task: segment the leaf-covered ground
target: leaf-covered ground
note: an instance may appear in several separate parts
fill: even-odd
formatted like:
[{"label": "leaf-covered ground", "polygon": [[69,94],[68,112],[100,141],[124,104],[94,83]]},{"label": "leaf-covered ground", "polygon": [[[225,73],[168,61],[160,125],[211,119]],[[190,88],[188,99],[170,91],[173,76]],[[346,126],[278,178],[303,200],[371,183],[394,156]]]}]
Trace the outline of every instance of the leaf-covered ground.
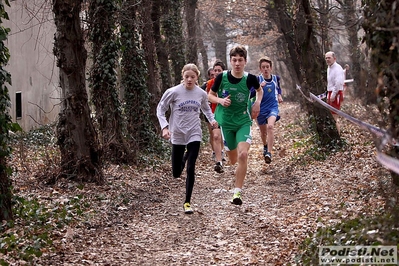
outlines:
[{"label": "leaf-covered ground", "polygon": [[[32,158],[40,155],[25,151],[23,158],[15,154],[13,164],[19,167],[19,172],[13,176],[15,191],[24,198],[38,198],[40,202],[46,205],[78,203],[83,213],[76,214],[76,206],[71,210],[73,218],[68,225],[57,228],[55,219],[47,221],[52,227],[52,245],[42,249],[42,256],[33,260],[35,265],[286,265],[301,265],[296,259],[300,253],[298,246],[316,228],[337,223],[342,219],[355,217],[361,214],[373,214],[384,208],[386,199],[392,192],[391,180],[387,171],[376,162],[372,135],[341,119],[342,138],[348,143],[343,150],[332,154],[324,160],[317,161],[311,156],[317,154],[307,130],[307,123],[303,112],[297,104],[286,102],[280,106],[282,119],[276,124],[275,133],[276,137],[272,164],[266,165],[262,158],[262,147],[257,126],[253,126],[254,142],[251,148],[248,171],[244,186],[242,207],[230,204],[234,179],[235,166],[226,166],[223,174],[214,173],[209,145],[204,144],[196,168],[196,181],[192,198],[193,215],[185,215],[182,208],[185,194],[185,179],[172,177],[169,161],[145,170],[127,166],[109,166],[105,169],[107,184],[103,186],[88,184],[83,185],[61,180],[52,186],[44,184],[34,177],[38,162],[28,164]],[[375,125],[380,115],[373,109],[366,109],[352,100],[347,100],[342,110]],[[18,260],[8,255],[0,254],[4,260],[16,265],[22,264],[22,260]],[[10,231],[25,228],[20,220]]]}]

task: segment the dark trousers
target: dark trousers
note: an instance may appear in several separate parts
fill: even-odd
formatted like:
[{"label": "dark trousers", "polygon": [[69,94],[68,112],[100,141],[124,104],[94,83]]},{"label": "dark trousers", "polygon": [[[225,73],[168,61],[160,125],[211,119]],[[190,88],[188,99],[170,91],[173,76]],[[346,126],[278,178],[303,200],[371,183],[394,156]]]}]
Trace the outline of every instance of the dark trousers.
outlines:
[{"label": "dark trousers", "polygon": [[183,145],[178,145],[172,144],[172,167],[173,177],[177,178],[181,176],[182,172],[184,168],[187,161],[187,166],[186,173],[187,171],[186,186],[186,197],[185,202],[190,202],[194,184],[195,180],[195,165],[197,158],[199,154],[200,146],[200,141],[196,141]]}]

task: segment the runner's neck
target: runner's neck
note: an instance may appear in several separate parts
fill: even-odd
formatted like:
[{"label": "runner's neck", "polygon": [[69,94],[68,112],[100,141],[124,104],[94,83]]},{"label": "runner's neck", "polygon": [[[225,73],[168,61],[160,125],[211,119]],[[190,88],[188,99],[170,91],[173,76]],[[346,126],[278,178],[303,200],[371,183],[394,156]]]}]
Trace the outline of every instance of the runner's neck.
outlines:
[{"label": "runner's neck", "polygon": [[232,76],[238,79],[242,78],[244,75],[244,71],[240,72],[234,72],[232,69],[231,74]]},{"label": "runner's neck", "polygon": [[262,74],[263,78],[266,79],[271,79],[272,77],[270,73],[269,76],[264,76],[266,75]]}]

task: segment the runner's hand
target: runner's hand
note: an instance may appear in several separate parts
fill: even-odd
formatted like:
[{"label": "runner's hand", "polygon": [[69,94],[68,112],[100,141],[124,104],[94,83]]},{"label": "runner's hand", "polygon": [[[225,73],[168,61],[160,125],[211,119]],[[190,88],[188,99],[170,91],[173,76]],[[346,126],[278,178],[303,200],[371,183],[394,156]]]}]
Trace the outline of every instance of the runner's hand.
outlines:
[{"label": "runner's hand", "polygon": [[231,105],[230,95],[226,96],[228,97],[222,98],[221,98],[220,102],[219,102],[222,106],[227,107]]},{"label": "runner's hand", "polygon": [[281,94],[278,94],[278,102],[281,103],[283,102],[283,99]]},{"label": "runner's hand", "polygon": [[164,139],[169,140],[170,138],[170,132],[168,128],[166,126],[162,131],[162,136]]},{"label": "runner's hand", "polygon": [[251,116],[252,119],[256,119],[258,116],[260,112],[260,102],[258,101],[254,101],[256,102],[252,105]]}]

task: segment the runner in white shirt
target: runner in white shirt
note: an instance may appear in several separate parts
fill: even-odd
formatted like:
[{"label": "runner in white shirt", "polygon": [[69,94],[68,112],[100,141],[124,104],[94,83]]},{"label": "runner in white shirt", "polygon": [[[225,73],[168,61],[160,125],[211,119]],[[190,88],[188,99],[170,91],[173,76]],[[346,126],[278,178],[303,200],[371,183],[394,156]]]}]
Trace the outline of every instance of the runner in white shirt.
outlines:
[{"label": "runner in white shirt", "polygon": [[[182,73],[183,83],[166,90],[157,106],[157,115],[162,131],[162,137],[172,142],[172,167],[173,177],[178,178],[181,174],[187,160],[186,197],[183,206],[185,213],[189,214],[193,213],[190,202],[195,180],[195,165],[199,152],[202,139],[202,135],[200,113],[202,111],[210,122],[213,127],[218,127],[208,102],[208,97],[206,92],[197,85],[198,79],[200,72],[195,64],[188,64],[183,67]],[[165,114],[169,109],[171,110],[170,117],[168,122]]]}]

